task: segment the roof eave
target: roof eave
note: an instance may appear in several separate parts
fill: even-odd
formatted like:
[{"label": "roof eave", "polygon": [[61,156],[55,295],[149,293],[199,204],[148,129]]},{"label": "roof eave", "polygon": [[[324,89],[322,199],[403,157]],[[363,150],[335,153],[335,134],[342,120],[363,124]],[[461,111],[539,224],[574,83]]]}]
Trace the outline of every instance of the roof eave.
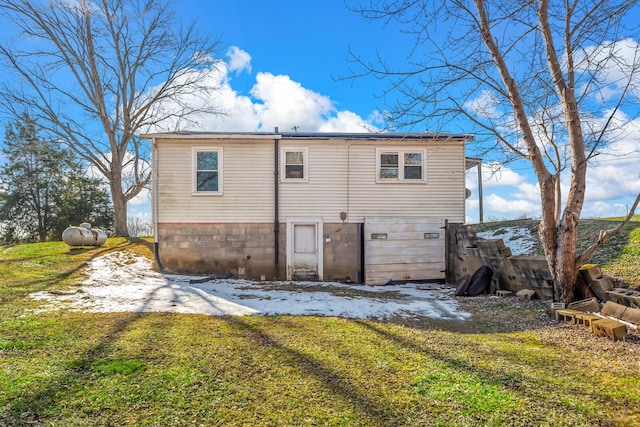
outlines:
[{"label": "roof eave", "polygon": [[448,141],[453,140],[466,142],[470,142],[474,140],[474,136],[467,134],[423,133],[343,133],[303,132],[264,133],[258,132],[185,132],[178,132],[152,133],[140,135],[144,139],[200,140],[209,139],[266,139],[270,140],[277,139],[325,139],[329,140],[333,139],[338,140],[385,140],[438,141]]}]

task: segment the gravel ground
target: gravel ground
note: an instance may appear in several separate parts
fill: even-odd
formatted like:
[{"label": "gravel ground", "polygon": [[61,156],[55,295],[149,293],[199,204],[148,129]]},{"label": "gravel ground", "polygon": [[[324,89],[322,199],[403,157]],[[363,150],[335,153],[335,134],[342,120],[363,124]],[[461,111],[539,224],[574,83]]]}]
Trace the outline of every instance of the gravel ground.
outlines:
[{"label": "gravel ground", "polygon": [[497,333],[526,330],[534,331],[541,342],[575,351],[584,350],[596,357],[602,357],[608,360],[612,357],[627,359],[632,365],[640,369],[640,332],[627,328],[629,335],[624,341],[612,341],[606,338],[596,336],[587,328],[581,325],[575,325],[570,322],[555,320],[547,306],[539,300],[527,300],[516,297],[477,296],[479,297],[457,297],[460,308],[472,314],[471,319],[461,322],[435,322],[428,319],[401,321],[409,326],[429,328],[434,327],[465,333]]}]

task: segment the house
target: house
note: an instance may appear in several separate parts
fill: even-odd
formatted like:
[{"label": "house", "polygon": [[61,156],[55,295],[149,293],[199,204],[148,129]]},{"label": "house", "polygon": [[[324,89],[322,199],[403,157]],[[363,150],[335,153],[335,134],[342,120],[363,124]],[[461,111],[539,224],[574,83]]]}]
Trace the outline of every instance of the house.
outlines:
[{"label": "house", "polygon": [[156,260],[160,269],[169,272],[220,275],[228,274],[249,279],[302,279],[343,280],[371,284],[383,284],[393,280],[440,279],[445,278],[445,228],[448,223],[463,223],[465,219],[465,144],[474,138],[469,135],[417,133],[281,133],[217,133],[195,132],[157,133],[143,136],[152,141],[153,163],[152,193]]}]

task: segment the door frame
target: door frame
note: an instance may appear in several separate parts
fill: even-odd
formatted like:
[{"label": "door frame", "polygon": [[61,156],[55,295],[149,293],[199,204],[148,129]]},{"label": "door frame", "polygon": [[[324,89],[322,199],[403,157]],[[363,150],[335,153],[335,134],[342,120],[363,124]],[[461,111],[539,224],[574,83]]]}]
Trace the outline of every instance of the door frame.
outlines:
[{"label": "door frame", "polygon": [[316,232],[316,248],[317,270],[318,279],[323,281],[323,244],[324,240],[323,231],[323,218],[317,218],[295,217],[293,218],[286,218],[286,276],[287,280],[293,280],[293,274],[294,232],[294,225],[314,225]]}]

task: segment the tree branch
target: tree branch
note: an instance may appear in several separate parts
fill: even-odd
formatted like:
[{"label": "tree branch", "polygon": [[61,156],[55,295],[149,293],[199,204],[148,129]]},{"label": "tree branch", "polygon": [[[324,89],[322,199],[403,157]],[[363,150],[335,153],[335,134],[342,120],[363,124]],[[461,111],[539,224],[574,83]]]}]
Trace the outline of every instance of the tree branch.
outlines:
[{"label": "tree branch", "polygon": [[625,225],[626,225],[630,222],[634,215],[637,207],[640,202],[640,192],[636,198],[628,214],[622,222],[616,228],[605,230],[600,230],[596,243],[594,243],[581,254],[576,257],[576,264],[581,265],[593,255],[601,246],[605,244],[610,237],[619,233]]}]

